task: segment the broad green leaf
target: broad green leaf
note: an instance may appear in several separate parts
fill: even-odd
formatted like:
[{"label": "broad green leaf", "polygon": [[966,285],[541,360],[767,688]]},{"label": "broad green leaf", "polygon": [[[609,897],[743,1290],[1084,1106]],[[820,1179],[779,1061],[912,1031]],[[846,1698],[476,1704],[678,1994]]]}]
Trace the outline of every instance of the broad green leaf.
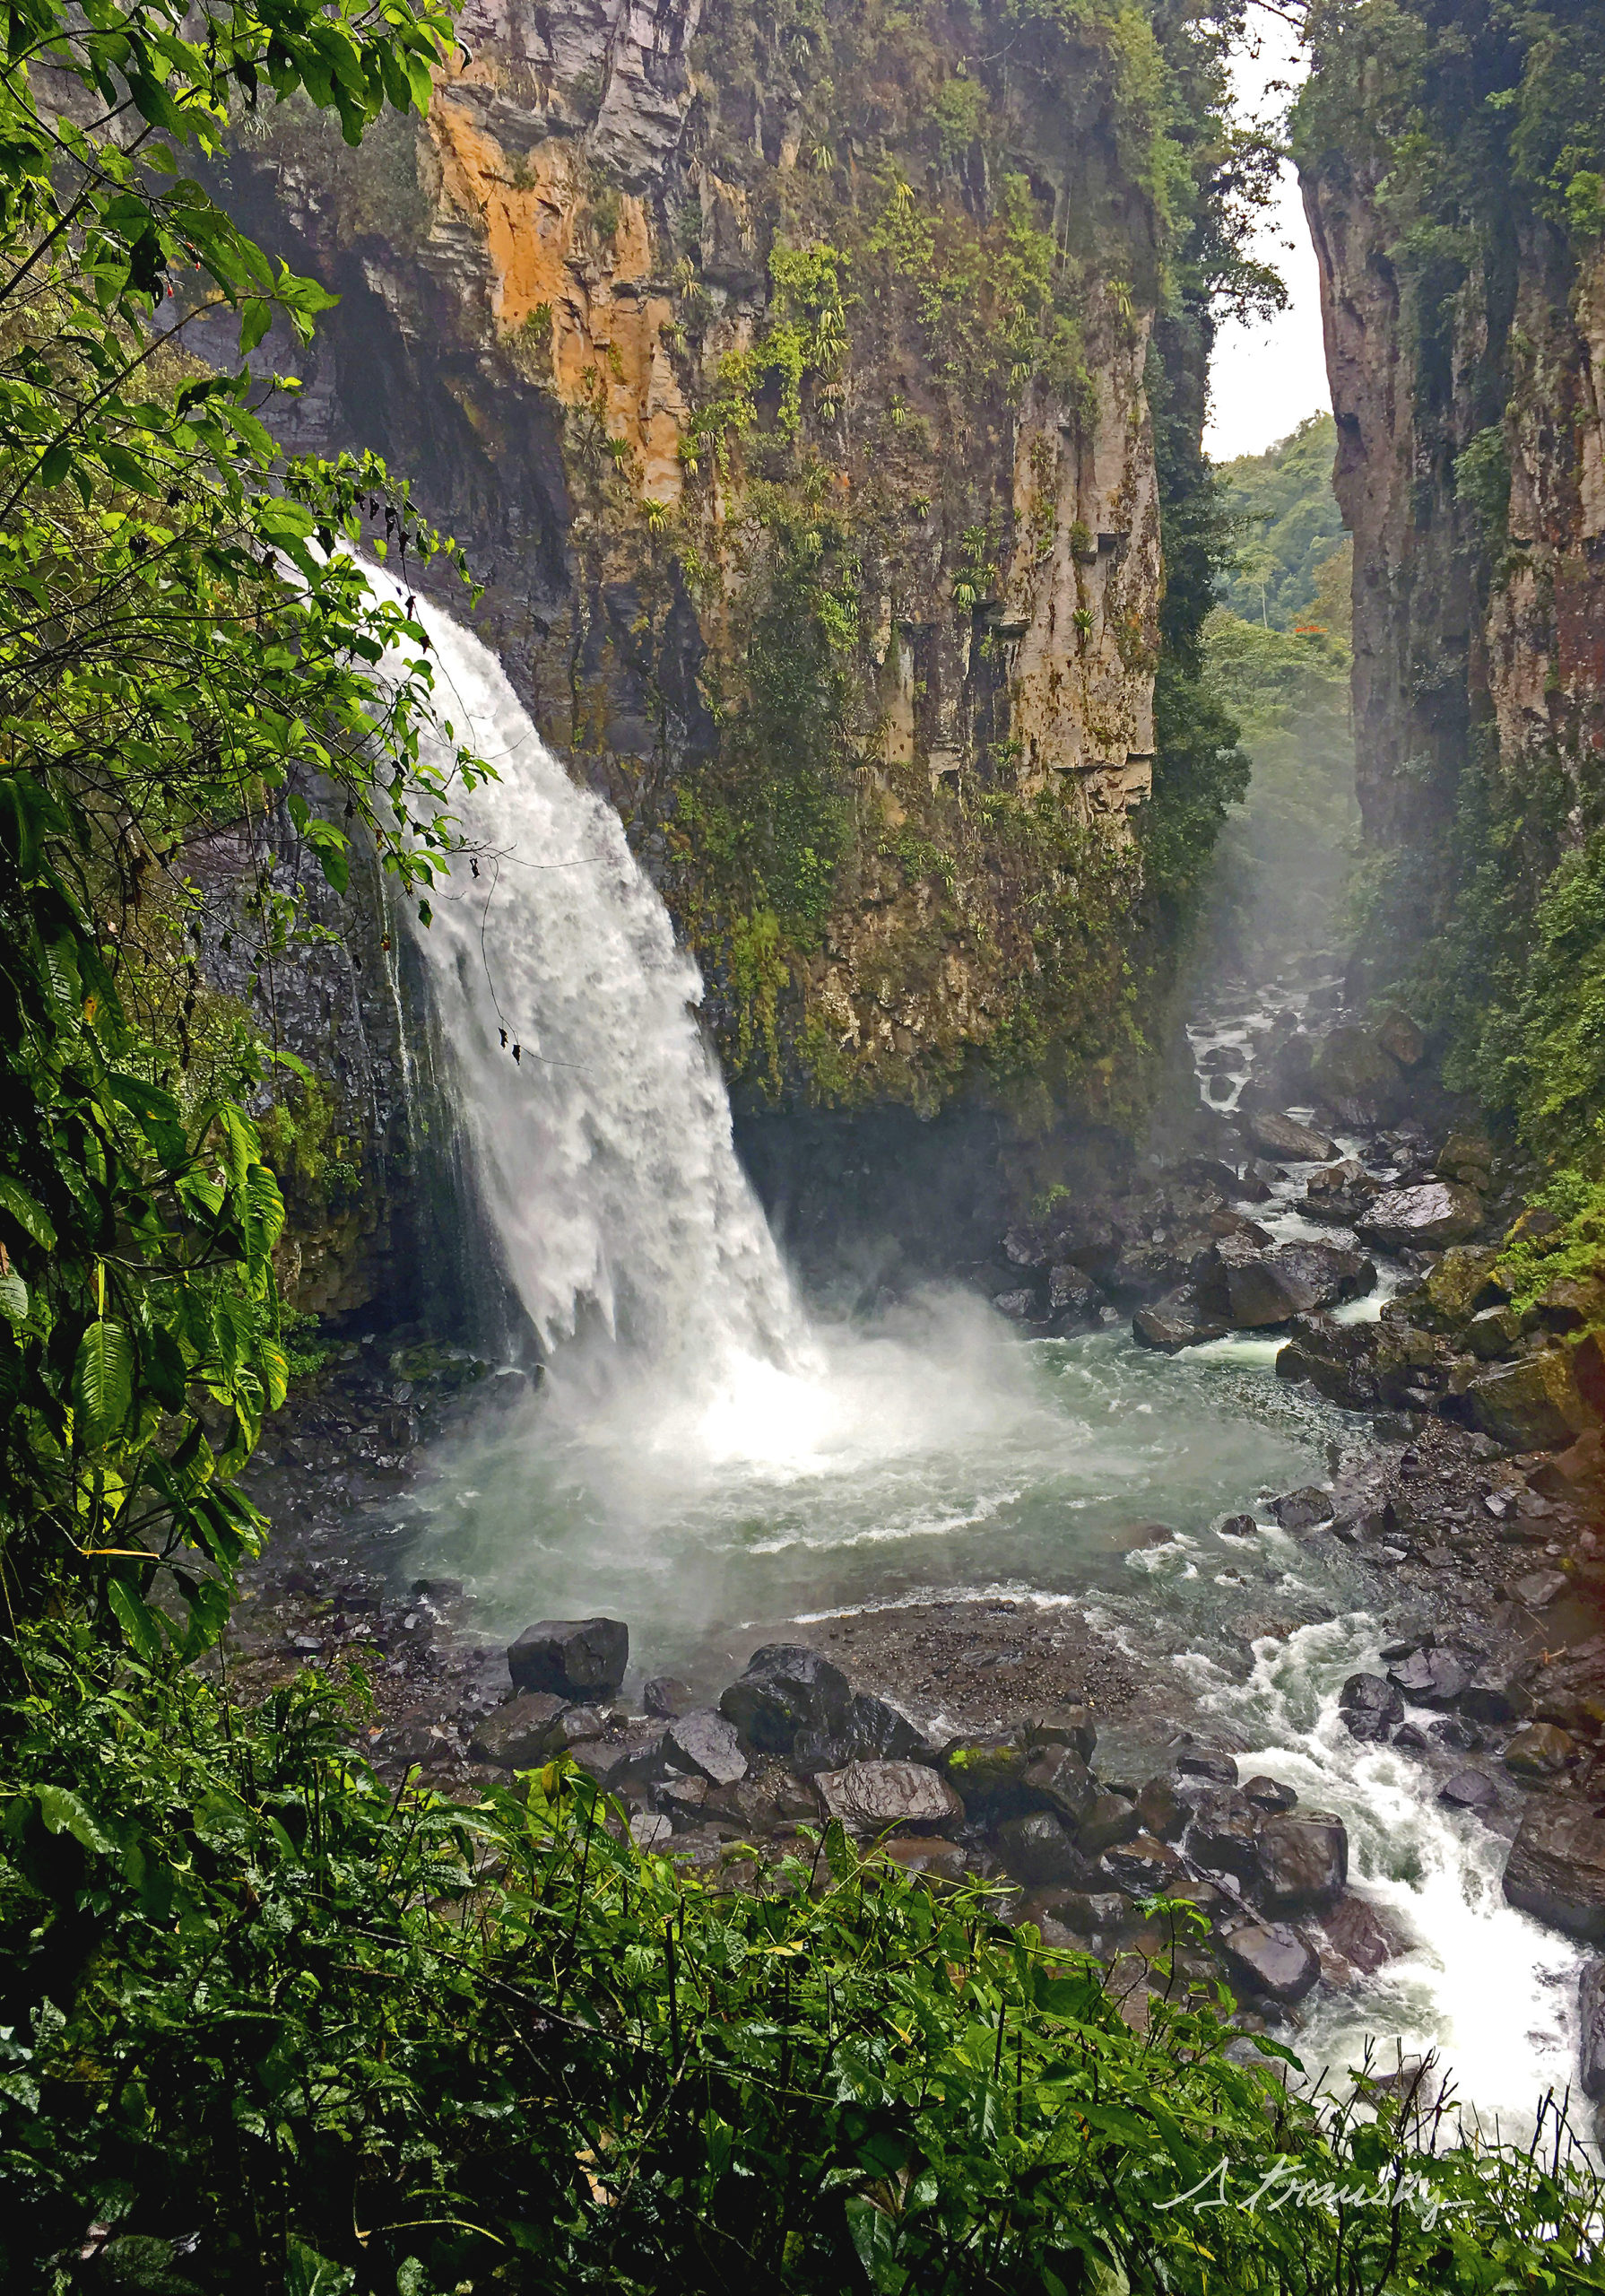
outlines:
[{"label": "broad green leaf", "polygon": [[344,2296],[355,2284],[355,2274],[351,2269],[331,2262],[293,2235],[288,2242],[284,2285],[287,2296]]},{"label": "broad green leaf", "polygon": [[115,1318],[100,1318],[87,1326],[81,1338],[74,1371],[74,1402],[85,1441],[93,1444],[121,1430],[127,1417],[132,1403],[134,1366],[134,1349],[126,1328]]},{"label": "broad green leaf", "polygon": [[34,1789],[40,1816],[48,1831],[54,1834],[67,1832],[86,1848],[105,1855],[115,1847],[76,1794],[58,1785],[46,1784]]},{"label": "broad green leaf", "polygon": [[0,1208],[8,1213],[34,1241],[46,1250],[53,1250],[56,1243],[56,1231],[48,1213],[21,1185],[8,1177],[0,1176]]},{"label": "broad green leaf", "polygon": [[128,1644],[148,1664],[156,1664],[162,1655],[163,1642],[158,1616],[134,1588],[125,1580],[114,1578],[108,1582],[107,1598]]},{"label": "broad green leaf", "polygon": [[0,1276],[0,1315],[13,1324],[21,1324],[26,1320],[29,1309],[29,1296],[27,1287],[22,1279],[13,1271]]}]

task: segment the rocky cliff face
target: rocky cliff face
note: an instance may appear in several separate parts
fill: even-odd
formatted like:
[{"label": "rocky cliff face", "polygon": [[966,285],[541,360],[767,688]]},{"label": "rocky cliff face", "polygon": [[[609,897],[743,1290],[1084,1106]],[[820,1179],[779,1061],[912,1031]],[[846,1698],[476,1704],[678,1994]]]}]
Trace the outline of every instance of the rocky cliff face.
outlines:
[{"label": "rocky cliff face", "polygon": [[[294,445],[377,447],[415,477],[430,513],[468,542],[490,581],[482,616],[548,739],[618,804],[703,965],[726,1066],[761,1093],[934,1109],[983,1067],[993,1083],[1028,1073],[1087,1105],[1129,1086],[1141,849],[1132,825],[1155,785],[1154,686],[1165,578],[1152,393],[1197,396],[1197,373],[1167,375],[1153,344],[1156,311],[1187,296],[1175,272],[1202,164],[1185,160],[1219,97],[1204,41],[1175,74],[1146,15],[986,4],[894,12],[865,0],[754,10],[730,0],[473,0],[426,123],[392,121],[353,154],[299,115],[240,144],[233,196],[343,295],[302,370]],[[1199,366],[1208,328],[1169,326],[1182,367]]]},{"label": "rocky cliff face", "polygon": [[1473,1071],[1474,1013],[1516,1005],[1550,873],[1600,825],[1605,785],[1605,208],[1601,200],[1599,74],[1605,42],[1589,11],[1540,9],[1508,39],[1477,10],[1325,6],[1314,15],[1314,69],[1296,119],[1306,203],[1316,247],[1339,448],[1334,483],[1355,540],[1354,691],[1359,793],[1376,889],[1372,977],[1410,978]]}]

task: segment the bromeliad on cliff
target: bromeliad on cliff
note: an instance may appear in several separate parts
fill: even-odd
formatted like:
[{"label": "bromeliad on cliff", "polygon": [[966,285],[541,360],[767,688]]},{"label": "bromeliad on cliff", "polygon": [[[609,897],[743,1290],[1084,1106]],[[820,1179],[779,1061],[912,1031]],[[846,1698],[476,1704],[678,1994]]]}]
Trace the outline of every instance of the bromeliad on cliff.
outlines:
[{"label": "bromeliad on cliff", "polygon": [[[303,402],[313,430],[403,450],[490,568],[490,625],[546,735],[618,803],[705,970],[726,1065],[768,1091],[937,1106],[976,1069],[1116,1106],[1133,1091],[1144,1005],[1165,966],[1180,890],[1241,778],[1230,722],[1202,693],[1193,640],[1210,601],[1210,495],[1197,447],[1211,310],[1219,296],[1275,291],[1237,252],[1256,180],[1254,153],[1224,126],[1223,47],[1236,19],[1100,0],[989,0],[975,10],[836,0],[762,9],[680,0],[661,10],[471,7],[424,130],[347,155],[306,119],[240,147],[236,196],[278,199],[343,298]],[[1169,749],[1155,731],[1155,677],[1169,640]]]}]

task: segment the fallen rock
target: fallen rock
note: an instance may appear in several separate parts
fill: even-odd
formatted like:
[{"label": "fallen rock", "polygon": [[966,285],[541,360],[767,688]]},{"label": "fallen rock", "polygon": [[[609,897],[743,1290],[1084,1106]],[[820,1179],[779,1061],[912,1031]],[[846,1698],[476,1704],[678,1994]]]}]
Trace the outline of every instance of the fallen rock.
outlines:
[{"label": "fallen rock", "polygon": [[1251,1994],[1289,2005],[1303,1998],[1314,1987],[1319,1977],[1319,1961],[1312,1947],[1295,1931],[1279,1925],[1247,1924],[1224,1934],[1218,1942],[1229,1978]]},{"label": "fallen rock", "polygon": [[1062,1822],[1051,1812],[1037,1811],[1005,1821],[997,1830],[1000,1850],[1010,1874],[1028,1886],[1081,1886],[1089,1876],[1089,1865]]},{"label": "fallen rock", "polygon": [[715,1787],[732,1786],[746,1777],[749,1768],[733,1726],[721,1714],[702,1709],[672,1719],[667,1729],[669,1758],[676,1767],[701,1775]]},{"label": "fallen rock", "polygon": [[516,1692],[543,1692],[573,1700],[612,1696],[621,1683],[629,1658],[629,1629],[624,1623],[604,1616],[575,1621],[542,1621],[525,1629],[508,1651],[508,1665]]},{"label": "fallen rock", "polygon": [[1470,1687],[1471,1676],[1453,1652],[1436,1647],[1414,1650],[1404,1659],[1388,1667],[1388,1679],[1410,1703],[1441,1709],[1448,1708]]},{"label": "fallen rock", "polygon": [[553,1725],[565,1711],[566,1701],[553,1693],[526,1692],[516,1695],[478,1722],[469,1743],[469,1752],[474,1759],[514,1770],[534,1767],[548,1759]]},{"label": "fallen rock", "polygon": [[1198,1296],[1205,1310],[1221,1312],[1234,1328],[1256,1329],[1271,1326],[1364,1294],[1375,1285],[1375,1265],[1363,1255],[1337,1245],[1298,1240],[1263,1251],[1242,1239],[1231,1236],[1214,1247],[1214,1266],[1198,1283]]},{"label": "fallen rock", "polygon": [[1097,1794],[1077,1830],[1078,1847],[1086,1857],[1094,1857],[1137,1837],[1143,1831],[1143,1822],[1134,1803],[1124,1796],[1108,1791]]},{"label": "fallen rock", "polygon": [[1420,1029],[1402,1009],[1395,1007],[1386,1013],[1375,1030],[1375,1040],[1393,1060],[1408,1069],[1417,1066],[1425,1057],[1426,1042]]},{"label": "fallen rock", "polygon": [[1580,2031],[1580,2083],[1586,2096],[1595,2100],[1605,2095],[1605,1961],[1596,1960],[1589,1962],[1582,1972],[1579,1987]]},{"label": "fallen rock", "polygon": [[846,1675],[828,1660],[804,1646],[767,1645],[753,1654],[742,1676],[723,1692],[719,1710],[754,1751],[790,1755],[798,1732],[807,1728],[832,1728],[845,1721],[853,1696]]},{"label": "fallen rock", "polygon": [[1367,1976],[1410,1949],[1410,1942],[1392,1916],[1353,1892],[1347,1891],[1321,1918],[1321,1929],[1331,1944],[1356,1971]]},{"label": "fallen rock", "polygon": [[1375,1199],[1356,1225],[1363,1239],[1392,1251],[1432,1249],[1471,1239],[1481,1224],[1483,1214],[1481,1198],[1473,1191],[1454,1183],[1439,1180],[1385,1191]]},{"label": "fallen rock", "polygon": [[892,1861],[907,1873],[951,1883],[963,1882],[968,1870],[966,1854],[959,1846],[937,1837],[924,1835],[897,1835],[881,1844],[877,1854]]},{"label": "fallen rock", "polygon": [[1517,1732],[1505,1751],[1505,1766],[1516,1777],[1529,1782],[1541,1783],[1563,1774],[1579,1750],[1568,1732],[1550,1724],[1540,1722],[1527,1725]]},{"label": "fallen rock", "polygon": [[1192,1817],[1192,1805],[1179,1795],[1170,1779],[1157,1776],[1144,1784],[1137,1798],[1135,1809],[1141,1829],[1160,1840],[1173,1842],[1180,1839]]},{"label": "fallen rock", "polygon": [[580,1705],[568,1705],[552,1721],[547,1732],[546,1747],[549,1755],[570,1752],[576,1747],[603,1735],[606,1726],[603,1715],[596,1708]]},{"label": "fallen rock", "polygon": [[1528,1810],[1509,1855],[1504,1878],[1504,1894],[1511,1903],[1566,1933],[1595,1943],[1605,1942],[1605,1819],[1590,1805],[1561,1797],[1546,1797]]},{"label": "fallen rock", "polygon": [[1177,1755],[1176,1766],[1178,1777],[1198,1779],[1207,1784],[1226,1787],[1236,1787],[1239,1772],[1235,1758],[1228,1753],[1205,1747],[1186,1748]]},{"label": "fallen rock", "polygon": [[663,1853],[666,1849],[672,1836],[672,1824],[668,1817],[660,1813],[640,1812],[631,1817],[629,1827],[629,1839],[643,1854]]},{"label": "fallen rock", "polygon": [[1605,1323],[1605,1284],[1595,1280],[1561,1277],[1551,1282],[1534,1302],[1539,1321],[1546,1330],[1564,1335]]},{"label": "fallen rock", "polygon": [[1340,1818],[1323,1812],[1266,1816],[1258,1833],[1259,1898],[1268,1911],[1276,1915],[1320,1910],[1333,1902],[1348,1882],[1348,1847],[1346,1829]]},{"label": "fallen rock", "polygon": [[957,1794],[941,1775],[927,1765],[907,1761],[853,1762],[838,1772],[823,1772],[814,1780],[829,1816],[839,1820],[847,1831],[859,1835],[878,1833],[896,1826],[921,1831],[947,1832],[963,1822],[965,1809]]},{"label": "fallen rock", "polygon": [[1500,1256],[1497,1248],[1455,1246],[1445,1251],[1426,1276],[1423,1288],[1427,1310],[1436,1327],[1451,1331],[1465,1325],[1476,1311],[1505,1303],[1509,1296],[1495,1274]]},{"label": "fallen rock", "polygon": [[1092,1812],[1097,1798],[1097,1786],[1085,1761],[1073,1744],[1045,1745],[1026,1766],[1021,1779],[1023,1788],[1040,1807],[1048,1810],[1075,1831]]},{"label": "fallen rock", "polygon": [[1019,1323],[1026,1323],[1036,1319],[1041,1312],[1038,1296],[1033,1290],[1019,1289],[993,1295],[992,1304],[995,1310],[1009,1320]]},{"label": "fallen rock", "polygon": [[800,1729],[794,1741],[791,1757],[794,1766],[805,1774],[844,1767],[854,1761],[907,1760],[928,1753],[925,1740],[907,1716],[888,1702],[867,1693],[854,1693],[839,1724]]},{"label": "fallen rock", "polygon": [[1190,1857],[1210,1873],[1232,1874],[1244,1883],[1254,1881],[1259,1874],[1258,1840],[1264,1820],[1262,1813],[1233,1788],[1210,1788],[1197,1798],[1184,1846]]},{"label": "fallen rock", "polygon": [[1497,1361],[1512,1356],[1523,1335],[1522,1318],[1510,1305],[1494,1305],[1475,1313],[1464,1328],[1464,1344],[1482,1361]]},{"label": "fallen rock", "polygon": [[691,1711],[695,1706],[695,1695],[688,1685],[676,1677],[655,1677],[646,1682],[643,1687],[642,1700],[645,1710],[649,1717],[667,1720]]},{"label": "fallen rock", "polygon": [[1264,1775],[1256,1775],[1245,1781],[1241,1788],[1244,1797],[1262,1812],[1280,1814],[1291,1810],[1297,1805],[1298,1798],[1294,1789]]},{"label": "fallen rock", "polygon": [[1565,1572],[1556,1570],[1543,1570],[1526,1575],[1516,1580],[1512,1590],[1516,1599],[1531,1610],[1548,1608],[1566,1590],[1568,1581]]},{"label": "fallen rock", "polygon": [[1403,1718],[1404,1701],[1398,1689],[1390,1682],[1372,1674],[1358,1673],[1346,1679],[1340,1695],[1340,1714],[1352,1736],[1362,1741],[1384,1741]]},{"label": "fallen rock", "polygon": [[1249,1112],[1246,1124],[1254,1144],[1269,1155],[1291,1161],[1324,1163],[1333,1160],[1338,1152],[1333,1143],[1323,1135],[1283,1114],[1262,1109]]},{"label": "fallen rock", "polygon": [[650,1786],[649,1796],[655,1807],[677,1824],[691,1825],[699,1822],[707,1796],[708,1783],[706,1778],[670,1770]]},{"label": "fallen rock", "polygon": [[1332,1029],[1317,1045],[1311,1064],[1311,1081],[1318,1100],[1336,1116],[1340,1123],[1353,1129],[1370,1130],[1392,1122],[1401,1110],[1404,1085],[1397,1062],[1370,1031],[1345,1024]]},{"label": "fallen rock", "polygon": [[1547,1348],[1481,1374],[1468,1384],[1465,1399],[1476,1426],[1506,1448],[1520,1451],[1557,1449],[1568,1445],[1592,1423],[1592,1416],[1578,1390],[1567,1353],[1560,1348]]},{"label": "fallen rock", "polygon": [[1332,1520],[1335,1512],[1330,1495],[1314,1486],[1307,1486],[1282,1495],[1273,1501],[1271,1510],[1279,1525],[1288,1533],[1298,1533]]},{"label": "fallen rock", "polygon": [[1140,1832],[1128,1841],[1106,1851],[1098,1863],[1118,1889],[1129,1896],[1138,1898],[1167,1894],[1171,1883],[1182,1878],[1185,1870],[1176,1851],[1150,1835]]},{"label": "fallen rock", "polygon": [[1048,1307],[1051,1313],[1092,1316],[1103,1303],[1106,1296],[1102,1289],[1088,1273],[1073,1263],[1067,1262],[1051,1268],[1048,1280]]},{"label": "fallen rock", "polygon": [[598,1787],[613,1793],[645,1786],[660,1778],[667,1764],[667,1727],[658,1721],[646,1721],[629,1725],[621,1737],[596,1736],[569,1748],[569,1757],[577,1770],[589,1776]]},{"label": "fallen rock", "polygon": [[1440,1787],[1437,1799],[1449,1807],[1479,1811],[1497,1804],[1497,1791],[1493,1780],[1480,1770],[1468,1768],[1453,1774]]},{"label": "fallen rock", "polygon": [[940,1764],[972,1815],[995,1817],[1020,1812],[1031,1806],[1032,1797],[1023,1780],[1034,1752],[1021,1733],[977,1734],[950,1741],[941,1752]]},{"label": "fallen rock", "polygon": [[1203,1309],[1192,1284],[1175,1289],[1153,1305],[1139,1309],[1132,1317],[1132,1335],[1138,1344],[1160,1352],[1175,1354],[1188,1347],[1225,1337],[1229,1326]]},{"label": "fallen rock", "polygon": [[1056,1898],[1048,1909],[1056,1918],[1080,1935],[1093,1935],[1115,1930],[1126,1920],[1130,1908],[1126,1899],[1115,1892],[1071,1892]]},{"label": "fallen rock", "polygon": [[1531,1712],[1532,1701],[1527,1685],[1530,1664],[1519,1658],[1507,1661],[1488,1661],[1479,1665],[1459,1702],[1462,1715],[1471,1722],[1497,1726],[1524,1718]]},{"label": "fallen rock", "polygon": [[1097,1746],[1097,1728],[1091,1709],[1082,1704],[1059,1708],[1050,1718],[1034,1720],[1028,1733],[1028,1743],[1033,1753],[1055,1746],[1071,1747],[1084,1762],[1090,1763]]}]

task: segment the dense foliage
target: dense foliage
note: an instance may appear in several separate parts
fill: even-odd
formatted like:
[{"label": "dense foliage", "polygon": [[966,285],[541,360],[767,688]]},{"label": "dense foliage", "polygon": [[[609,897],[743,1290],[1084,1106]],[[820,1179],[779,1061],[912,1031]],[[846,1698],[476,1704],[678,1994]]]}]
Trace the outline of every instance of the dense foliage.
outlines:
[{"label": "dense foliage", "polygon": [[1340,547],[1344,533],[1330,477],[1336,449],[1336,425],[1330,413],[1319,412],[1307,416],[1290,435],[1260,455],[1238,457],[1220,467],[1224,492],[1240,527],[1236,562],[1221,583],[1221,600],[1235,616],[1281,631],[1309,619],[1317,572]]},{"label": "dense foliage", "polygon": [[1285,2091],[1280,2048],[1230,2046],[1216,1995],[1187,1986],[1184,1913],[1157,1907],[1150,1924],[1159,1985],[1145,2021],[1127,2021],[1103,1968],[998,1924],[980,1887],[933,1892],[890,1860],[862,1862],[840,1834],[809,1835],[741,1895],[620,1840],[586,1781],[552,1769],[472,1806],[386,1792],[342,1747],[353,1701],[308,1680],[255,1717],[232,1716],[194,1672],[105,1671],[91,1647],[65,1631],[26,1641],[26,1688],[4,1718],[19,1779],[0,1813],[0,1987],[10,2032],[0,2064],[0,2269],[13,2286],[424,2295],[485,2290],[1010,2292],[1011,2296],[1118,2296],[1127,2291],[1324,2296],[1605,2285],[1592,2252],[1599,2186],[1556,2126],[1532,2153],[1451,2144],[1441,2115],[1374,2083],[1345,2109]]},{"label": "dense foliage", "polygon": [[161,1629],[146,1599],[158,1554],[171,1560],[189,1648],[216,1633],[233,1564],[261,1527],[230,1481],[286,1380],[271,1260],[283,1205],[244,1100],[277,1052],[242,1017],[211,1035],[198,958],[208,841],[223,840],[239,895],[220,920],[262,968],[292,945],[306,865],[343,888],[357,831],[405,889],[428,883],[431,856],[451,846],[450,781],[473,761],[420,741],[431,691],[425,635],[401,600],[376,596],[343,548],[379,515],[403,570],[438,548],[379,465],[282,460],[257,413],[268,385],[189,357],[190,337],[222,355],[225,314],[247,355],[277,314],[305,331],[327,297],[270,262],[220,211],[186,166],[217,151],[232,106],[304,90],[356,136],[385,103],[424,100],[445,19],[402,4],[333,13],[312,4],[204,16],[137,1],[77,11],[13,5],[0,94],[0,1559],[8,1605],[26,1614],[63,1572],[152,1655]]}]

